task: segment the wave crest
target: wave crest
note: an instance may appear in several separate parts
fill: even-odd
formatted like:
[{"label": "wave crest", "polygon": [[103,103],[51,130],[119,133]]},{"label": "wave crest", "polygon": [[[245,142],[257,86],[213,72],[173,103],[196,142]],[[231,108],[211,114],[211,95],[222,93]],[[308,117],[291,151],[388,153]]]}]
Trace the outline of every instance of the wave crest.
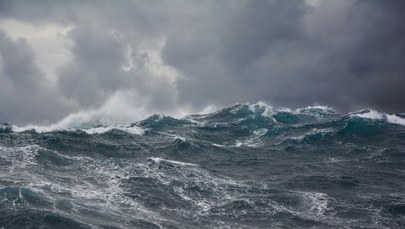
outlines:
[{"label": "wave crest", "polygon": [[188,115],[181,118],[176,118],[164,115],[153,115],[143,120],[134,123],[135,119],[118,117],[111,115],[103,109],[92,111],[84,111],[69,115],[60,121],[56,123],[46,126],[37,125],[17,126],[4,123],[0,123],[0,132],[20,132],[33,130],[39,133],[58,131],[73,131],[80,130],[90,134],[101,134],[116,129],[132,134],[145,134],[144,128],[149,128],[156,129],[168,127],[191,125],[195,125],[210,128],[226,128],[233,125],[239,125],[254,129],[253,131],[263,128],[272,129],[275,124],[289,125],[293,125],[322,122],[334,120],[359,118],[369,120],[381,121],[397,125],[405,126],[405,117],[400,114],[389,114],[370,109],[365,109],[345,115],[338,114],[332,107],[324,106],[310,106],[293,110],[288,108],[275,108],[263,102],[259,102],[254,104],[244,103],[235,105],[221,109],[211,113]]}]

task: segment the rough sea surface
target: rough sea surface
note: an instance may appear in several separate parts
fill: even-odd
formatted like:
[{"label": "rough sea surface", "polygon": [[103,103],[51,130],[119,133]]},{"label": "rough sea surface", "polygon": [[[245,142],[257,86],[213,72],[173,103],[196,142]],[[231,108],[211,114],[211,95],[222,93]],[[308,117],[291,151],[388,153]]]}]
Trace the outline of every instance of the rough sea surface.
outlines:
[{"label": "rough sea surface", "polygon": [[0,228],[349,228],[405,228],[405,114],[388,114],[367,110],[346,114],[340,114],[327,107],[316,106],[293,110],[272,108],[262,103],[253,104],[240,104],[208,114],[191,115],[181,119],[156,115],[135,123],[123,125],[104,125],[97,121],[64,126],[63,122],[49,127],[30,126],[20,127],[0,122]]}]

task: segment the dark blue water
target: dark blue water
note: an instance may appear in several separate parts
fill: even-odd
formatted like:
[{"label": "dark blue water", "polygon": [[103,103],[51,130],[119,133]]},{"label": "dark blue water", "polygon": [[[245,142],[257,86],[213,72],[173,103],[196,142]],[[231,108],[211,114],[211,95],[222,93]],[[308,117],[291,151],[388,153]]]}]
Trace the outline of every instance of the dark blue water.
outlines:
[{"label": "dark blue water", "polygon": [[154,115],[142,121],[125,125],[105,126],[95,123],[84,123],[81,128],[71,128],[58,126],[21,128],[5,123],[0,124],[0,228],[348,228],[405,228],[405,116],[401,114],[391,115],[369,110],[348,114],[338,114],[332,109],[324,107],[310,107],[296,110],[274,109],[262,104],[245,105],[241,104],[209,114],[188,116],[182,119]]}]

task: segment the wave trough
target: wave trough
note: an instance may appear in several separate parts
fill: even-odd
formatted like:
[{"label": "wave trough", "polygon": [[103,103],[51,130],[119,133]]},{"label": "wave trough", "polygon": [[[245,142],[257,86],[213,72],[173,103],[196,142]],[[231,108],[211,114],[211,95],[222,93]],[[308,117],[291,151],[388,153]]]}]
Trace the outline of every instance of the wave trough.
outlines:
[{"label": "wave trough", "polygon": [[19,127],[6,123],[0,123],[0,228],[270,228],[344,228],[349,227],[400,228],[405,226],[405,114],[388,114],[369,109],[347,114],[339,114],[332,108],[324,106],[315,106],[298,109],[274,108],[262,103],[252,104],[238,104],[211,113],[191,115],[180,118],[157,115],[132,123],[114,123],[88,116],[71,116],[51,126],[33,126]]}]

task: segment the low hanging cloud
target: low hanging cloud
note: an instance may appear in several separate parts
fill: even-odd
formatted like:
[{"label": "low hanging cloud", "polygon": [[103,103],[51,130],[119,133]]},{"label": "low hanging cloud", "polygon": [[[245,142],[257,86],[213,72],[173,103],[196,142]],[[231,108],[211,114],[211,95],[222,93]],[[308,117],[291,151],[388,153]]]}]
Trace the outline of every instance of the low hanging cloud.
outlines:
[{"label": "low hanging cloud", "polygon": [[29,38],[14,39],[7,35],[13,32],[4,29],[0,34],[1,63],[0,68],[0,116],[3,121],[23,123],[32,122],[52,122],[74,112],[104,107],[119,98],[129,107],[141,110],[143,115],[150,113],[166,113],[173,114],[188,111],[198,111],[210,104],[222,106],[238,102],[255,102],[261,100],[277,106],[297,107],[310,105],[315,102],[332,106],[342,111],[347,111],[370,107],[390,112],[403,112],[405,92],[402,88],[405,83],[405,45],[403,39],[405,32],[405,2],[398,0],[387,1],[369,0],[348,0],[312,1],[310,5],[303,1],[270,0],[266,1],[98,1],[0,1],[0,29],[2,21],[13,20],[39,27],[50,23],[71,28],[66,35],[66,47],[71,55],[68,61],[55,67],[55,81],[49,80],[35,61],[38,54],[30,47]]},{"label": "low hanging cloud", "polygon": [[[243,101],[267,100],[274,104],[285,106],[302,106],[317,102],[334,106],[343,110],[350,110],[370,106],[389,111],[405,111],[405,104],[402,100],[405,94],[401,85],[405,85],[404,66],[403,62],[405,55],[404,45],[405,5],[403,1],[323,1],[315,8],[305,5],[303,1],[246,1],[223,14],[219,13],[220,9],[215,7],[204,16],[205,20],[186,20],[188,24],[178,27],[169,36],[163,52],[166,61],[187,76],[188,80],[179,82],[180,98],[187,98],[185,102],[206,104],[219,98],[225,102],[232,103],[236,98]],[[194,100],[188,101],[190,94]]]},{"label": "low hanging cloud", "polygon": [[54,121],[61,116],[66,115],[67,112],[74,110],[75,106],[58,93],[55,86],[45,78],[42,72],[35,62],[35,55],[32,49],[23,38],[15,40],[11,39],[4,31],[0,31],[0,117],[4,120],[12,120],[17,123],[28,122],[35,122],[39,119]]}]

